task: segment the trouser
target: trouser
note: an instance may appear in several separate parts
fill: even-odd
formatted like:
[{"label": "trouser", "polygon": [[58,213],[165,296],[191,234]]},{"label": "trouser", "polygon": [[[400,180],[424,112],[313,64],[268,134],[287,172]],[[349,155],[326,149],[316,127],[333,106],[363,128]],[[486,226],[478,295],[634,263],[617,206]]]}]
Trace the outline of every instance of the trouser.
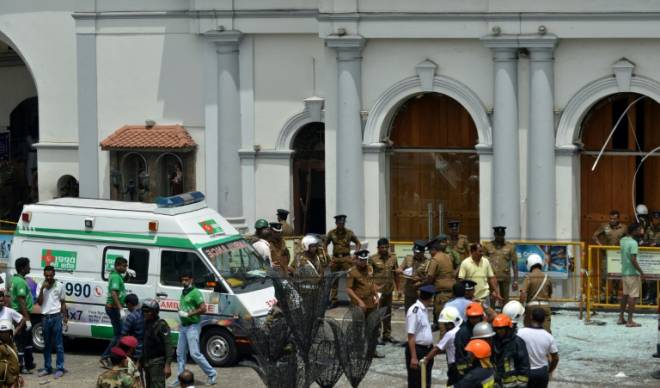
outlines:
[{"label": "trouser", "polygon": [[551,333],[551,309],[549,304],[540,304],[535,302],[531,302],[527,304],[525,309],[524,324],[525,327],[531,327],[531,321],[532,311],[536,308],[542,308],[545,312],[546,317],[543,326],[544,329],[550,333]]},{"label": "trouser", "polygon": [[119,308],[110,308],[106,307],[105,310],[110,320],[112,327],[113,332],[113,336],[110,342],[103,353],[101,358],[109,358],[111,349],[118,343],[121,332],[121,314]]},{"label": "trouser", "polygon": [[[409,346],[406,346],[405,351],[405,359],[407,372],[408,388],[416,388],[421,387],[421,363],[419,368],[414,370],[410,368],[410,364],[411,356]],[[426,346],[416,345],[415,347],[417,359],[420,361],[430,352],[433,346],[431,345]],[[426,387],[431,388],[431,374],[434,361],[432,358],[427,365],[426,363]]]},{"label": "trouser", "polygon": [[19,362],[21,369],[26,368],[30,370],[35,367],[33,356],[33,350],[32,333],[31,329],[23,328],[20,333],[17,334],[16,339],[16,343],[18,352]]},{"label": "trouser", "polygon": [[458,370],[455,363],[453,363],[448,365],[447,376],[448,378],[447,382],[447,386],[451,386],[458,382],[461,378],[462,377],[458,371]]},{"label": "trouser", "polygon": [[528,383],[528,387],[541,388],[546,388],[548,385],[549,379],[548,366],[543,367],[538,369],[530,369]]},{"label": "trouser", "polygon": [[[450,291],[439,291],[434,297],[433,321],[433,324],[437,324],[440,313],[444,307],[445,303],[451,298],[452,294]],[[443,332],[441,332],[442,337]]]},{"label": "trouser", "polygon": [[151,388],[165,388],[166,384],[166,378],[164,370],[165,364],[165,357],[158,357],[158,358],[142,360],[144,376],[146,381],[146,387]]},{"label": "trouser", "polygon": [[386,294],[382,294],[380,298],[378,308],[386,308],[386,314],[382,322],[382,338],[387,339],[391,338],[391,324],[392,302],[392,293],[388,293]]},{"label": "trouser", "polygon": [[186,326],[181,325],[178,339],[177,350],[177,360],[178,372],[177,376],[183,372],[185,368],[187,353],[189,352],[191,357],[209,378],[214,378],[217,374],[214,368],[210,366],[210,365],[206,359],[199,351],[200,324],[197,323]]},{"label": "trouser", "polygon": [[[350,262],[350,256],[346,256],[338,257],[333,257],[334,263],[330,265],[331,272],[345,271],[349,270],[352,266]],[[338,301],[337,295],[338,291],[339,278],[337,277],[333,282],[332,287],[330,293],[330,301],[333,303],[337,303]]]},{"label": "trouser", "polygon": [[411,296],[405,295],[404,298],[404,308],[405,310],[404,315],[407,315],[407,313],[409,309],[417,300],[417,296]]},{"label": "trouser", "polygon": [[[498,279],[497,283],[498,285],[498,290],[503,300],[502,305],[503,306],[505,305],[504,304],[508,303],[510,294],[510,287],[511,283],[510,279]],[[495,298],[491,298],[491,305],[494,310],[496,306],[497,306]]]},{"label": "trouser", "polygon": [[44,345],[44,349],[43,353],[44,359],[44,368],[48,373],[52,372],[52,362],[51,355],[54,347],[56,354],[56,370],[60,371],[64,371],[64,351],[62,329],[62,325],[63,319],[61,313],[43,315],[42,322]]}]

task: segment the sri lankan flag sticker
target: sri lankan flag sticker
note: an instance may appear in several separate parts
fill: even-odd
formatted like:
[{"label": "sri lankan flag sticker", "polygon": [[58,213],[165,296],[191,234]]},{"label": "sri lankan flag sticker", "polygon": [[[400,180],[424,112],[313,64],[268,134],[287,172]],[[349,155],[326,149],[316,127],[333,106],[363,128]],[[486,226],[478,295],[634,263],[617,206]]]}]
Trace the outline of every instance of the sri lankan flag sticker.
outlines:
[{"label": "sri lankan flag sticker", "polygon": [[220,226],[215,220],[211,219],[209,220],[203,221],[199,223],[200,226],[206,233],[208,235],[222,234],[223,230]]}]

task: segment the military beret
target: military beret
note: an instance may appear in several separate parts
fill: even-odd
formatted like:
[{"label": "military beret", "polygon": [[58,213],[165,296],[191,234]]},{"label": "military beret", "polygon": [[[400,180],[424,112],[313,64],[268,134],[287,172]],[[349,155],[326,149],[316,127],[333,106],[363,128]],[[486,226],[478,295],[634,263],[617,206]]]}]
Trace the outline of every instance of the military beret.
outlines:
[{"label": "military beret", "polygon": [[119,343],[129,348],[136,348],[138,344],[138,340],[133,336],[125,336],[120,339]]},{"label": "military beret", "polygon": [[124,350],[117,346],[113,347],[112,347],[110,352],[113,356],[121,358],[126,358],[127,356],[126,352]]}]

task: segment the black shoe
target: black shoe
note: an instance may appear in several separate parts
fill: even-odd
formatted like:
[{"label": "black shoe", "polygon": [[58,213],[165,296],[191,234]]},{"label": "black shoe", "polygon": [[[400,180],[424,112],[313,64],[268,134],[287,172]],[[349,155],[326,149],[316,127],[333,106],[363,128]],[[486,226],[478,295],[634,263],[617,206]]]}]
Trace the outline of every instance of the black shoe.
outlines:
[{"label": "black shoe", "polygon": [[397,340],[391,337],[387,337],[389,338],[386,338],[383,340],[392,344],[397,345],[401,343]]},{"label": "black shoe", "polygon": [[378,345],[386,345],[387,341],[386,339],[379,339],[378,341]]},{"label": "black shoe", "polygon": [[32,372],[26,368],[24,366],[22,369],[21,367],[20,373],[24,375],[28,374],[32,374]]},{"label": "black shoe", "polygon": [[36,364],[32,364],[32,365],[27,367],[28,370],[30,371],[34,370],[37,366]]}]

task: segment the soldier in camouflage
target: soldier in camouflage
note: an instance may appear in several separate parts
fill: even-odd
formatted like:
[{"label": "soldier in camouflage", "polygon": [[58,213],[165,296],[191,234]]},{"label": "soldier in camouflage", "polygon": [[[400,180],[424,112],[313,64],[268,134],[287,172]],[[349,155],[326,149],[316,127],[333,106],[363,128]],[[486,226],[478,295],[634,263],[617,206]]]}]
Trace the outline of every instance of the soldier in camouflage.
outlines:
[{"label": "soldier in camouflage", "polygon": [[[361,246],[360,242],[356,235],[349,229],[345,227],[347,215],[335,215],[336,228],[328,232],[325,240],[324,247],[325,252],[328,252],[329,243],[333,245],[330,267],[333,272],[342,271],[348,271],[353,265],[353,261],[350,255],[351,242],[355,243],[355,251],[360,250]],[[337,306],[337,296],[338,278],[333,284],[330,297],[331,301],[331,308]]]},{"label": "soldier in camouflage", "polygon": [[157,301],[153,299],[147,299],[143,301],[142,309],[145,322],[144,345],[142,357],[140,361],[140,365],[144,374],[146,382],[146,386],[150,388],[165,388],[166,384],[166,379],[171,376],[171,369],[170,364],[173,360],[174,356],[174,352],[172,344],[169,338],[170,328],[166,321],[159,317],[159,305]]},{"label": "soldier in camouflage", "polygon": [[20,387],[23,386],[23,380],[20,374],[20,369],[19,365],[18,352],[13,342],[13,324],[11,320],[2,320],[0,323],[0,365],[3,364],[4,368],[0,368],[0,388]]},{"label": "soldier in camouflage", "polygon": [[110,352],[110,361],[112,365],[112,369],[105,371],[98,377],[97,381],[96,388],[140,388],[139,383],[135,382],[132,376],[128,373],[127,366],[127,355],[120,347],[113,347]]}]

